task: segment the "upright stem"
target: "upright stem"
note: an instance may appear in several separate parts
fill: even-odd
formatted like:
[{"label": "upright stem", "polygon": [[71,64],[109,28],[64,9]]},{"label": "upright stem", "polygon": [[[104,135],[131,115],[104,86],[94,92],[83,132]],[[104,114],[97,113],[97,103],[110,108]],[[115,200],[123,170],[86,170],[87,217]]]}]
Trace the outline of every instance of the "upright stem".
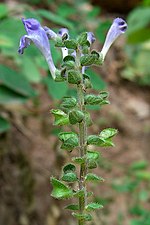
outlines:
[{"label": "upright stem", "polygon": [[[80,123],[79,124],[79,144],[80,142],[79,151],[79,156],[83,158],[85,158],[85,163],[82,163],[80,167],[79,187],[79,190],[83,190],[84,191],[84,195],[79,198],[79,205],[80,213],[83,214],[84,212],[85,206],[87,203],[87,194],[85,181],[85,177],[87,172],[86,163],[86,157],[87,147],[86,143],[87,135],[87,128],[85,119]],[[78,98],[78,103],[80,111],[82,111],[84,114],[85,110],[84,97],[83,83],[82,83],[77,86]],[[85,220],[83,219],[84,220],[79,220],[79,225],[83,225],[85,224]]]}]

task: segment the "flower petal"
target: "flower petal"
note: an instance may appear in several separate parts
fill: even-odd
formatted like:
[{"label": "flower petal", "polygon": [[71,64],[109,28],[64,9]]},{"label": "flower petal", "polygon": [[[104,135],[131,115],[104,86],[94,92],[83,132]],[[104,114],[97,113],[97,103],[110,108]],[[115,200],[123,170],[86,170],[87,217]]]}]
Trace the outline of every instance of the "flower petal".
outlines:
[{"label": "flower petal", "polygon": [[28,47],[30,44],[30,37],[31,36],[25,35],[21,37],[18,51],[19,54],[23,54],[24,53],[24,49]]},{"label": "flower petal", "polygon": [[103,54],[103,59],[104,59],[109,49],[112,44],[121,34],[125,33],[125,32],[127,29],[127,24],[124,20],[120,18],[116,18],[113,22],[113,23],[110,28],[107,34],[105,42],[101,52],[102,56]]}]

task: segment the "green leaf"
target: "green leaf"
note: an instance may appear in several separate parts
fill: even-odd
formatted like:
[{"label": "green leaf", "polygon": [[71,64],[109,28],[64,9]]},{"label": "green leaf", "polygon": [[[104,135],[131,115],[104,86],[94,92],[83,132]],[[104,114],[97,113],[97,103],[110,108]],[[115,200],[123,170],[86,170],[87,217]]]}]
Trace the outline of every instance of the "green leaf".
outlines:
[{"label": "green leaf", "polygon": [[102,57],[98,54],[99,55],[95,54],[92,54],[88,55],[90,54],[86,54],[80,58],[80,62],[82,66],[90,66],[95,64],[96,65],[101,65],[102,63]]},{"label": "green leaf", "polygon": [[98,136],[96,135],[91,135],[89,136],[88,136],[87,140],[87,144],[90,145],[102,146],[102,143],[103,145],[105,141]]},{"label": "green leaf", "polygon": [[79,198],[84,196],[85,192],[85,190],[83,189],[81,190],[79,190],[74,193],[73,196]]},{"label": "green leaf", "polygon": [[54,125],[59,125],[60,126],[69,124],[69,119],[68,115],[61,110],[57,109],[52,109],[51,112],[54,116],[55,118]]},{"label": "green leaf", "polygon": [[106,181],[101,177],[97,176],[97,175],[92,173],[88,173],[85,178],[86,182],[87,181],[100,182],[98,181],[103,182]]},{"label": "green leaf", "polygon": [[23,59],[21,67],[21,71],[22,71],[24,76],[25,76],[27,80],[33,83],[39,83],[41,81],[42,77],[34,59],[34,58],[27,55],[23,56]]},{"label": "green leaf", "polygon": [[52,96],[53,99],[62,99],[65,94],[66,96],[68,89],[68,88],[65,82],[62,83],[58,82],[60,83],[55,82],[52,78],[48,77],[47,77],[45,78],[44,79],[44,84],[47,86],[49,95]]},{"label": "green leaf", "polygon": [[76,50],[77,49],[77,45],[78,45],[76,40],[72,39],[68,39],[70,40],[65,40],[64,43],[66,47],[66,48],[71,49],[75,49]]},{"label": "green leaf", "polygon": [[118,130],[113,128],[107,128],[103,130],[102,130],[99,135],[101,138],[107,139],[111,138],[117,134],[118,132]]},{"label": "green leaf", "polygon": [[66,108],[70,108],[68,109],[73,108],[76,106],[77,102],[76,98],[72,97],[64,97],[62,103],[61,102],[61,107]]},{"label": "green leaf", "polygon": [[87,126],[91,126],[93,123],[92,119],[91,121],[90,113],[86,111],[87,112],[84,112],[85,119]]},{"label": "green leaf", "polygon": [[85,96],[85,104],[90,105],[99,105],[103,100],[99,95],[89,94]]},{"label": "green leaf", "polygon": [[90,221],[92,220],[92,216],[89,214],[84,214],[86,213],[83,214],[77,213],[73,213],[71,214],[79,220]]},{"label": "green leaf", "polygon": [[7,16],[8,11],[7,4],[1,3],[0,4],[0,19],[1,19],[6,16]]},{"label": "green leaf", "polygon": [[148,166],[148,161],[144,160],[142,160],[132,163],[132,165],[128,168],[135,171],[138,170],[142,170],[147,168]]},{"label": "green leaf", "polygon": [[90,203],[85,207],[87,211],[91,211],[96,209],[100,209],[104,207],[100,204],[95,202],[91,202],[93,203]]},{"label": "green leaf", "polygon": [[68,163],[70,164],[65,165],[63,168],[63,172],[66,173],[71,172],[75,172],[76,170],[76,168],[74,164]]},{"label": "green leaf", "polygon": [[136,173],[135,171],[135,176],[140,179],[142,180],[149,181],[150,181],[150,171],[137,171]]},{"label": "green leaf", "polygon": [[81,73],[75,70],[69,70],[68,73],[68,82],[72,84],[79,84],[81,81],[82,76]]},{"label": "green leaf", "polygon": [[76,173],[72,172],[67,172],[69,173],[64,173],[61,178],[63,181],[68,182],[74,182],[78,180]]},{"label": "green leaf", "polygon": [[29,99],[26,97],[21,95],[16,93],[17,92],[12,91],[9,89],[3,86],[0,86],[0,104],[13,104],[24,103]]},{"label": "green leaf", "polygon": [[80,46],[83,46],[87,44],[87,32],[84,32],[82,33],[78,36],[77,40]]},{"label": "green leaf", "polygon": [[0,133],[2,133],[8,131],[11,127],[10,123],[4,118],[0,116]]},{"label": "green leaf", "polygon": [[41,10],[37,10],[37,13],[41,16],[49,20],[50,21],[62,26],[66,27],[72,30],[74,26],[73,25],[73,24],[64,18],[62,18],[62,17],[55,14],[49,11],[42,9]]},{"label": "green leaf", "polygon": [[88,149],[87,154],[87,159],[94,160],[98,160],[100,155],[101,154],[97,151],[89,151]]},{"label": "green leaf", "polygon": [[29,97],[35,96],[35,92],[34,90],[26,78],[21,74],[20,74],[13,70],[3,65],[0,65],[0,72],[1,70],[0,77],[0,83],[8,88],[9,88],[14,91],[18,93],[19,94]]},{"label": "green leaf", "polygon": [[52,190],[51,196],[58,199],[67,199],[72,197],[73,196],[73,192],[72,189],[60,181],[56,179],[53,177],[51,179],[51,183],[53,187],[53,192]]},{"label": "green leaf", "polygon": [[61,132],[59,135],[59,139],[63,142],[61,146],[62,149],[67,149],[65,150],[72,151],[73,149],[73,148],[78,146],[78,137],[76,133],[72,132]]},{"label": "green leaf", "polygon": [[85,158],[83,157],[74,157],[73,156],[72,161],[78,164],[82,164],[85,163]]},{"label": "green leaf", "polygon": [[84,113],[82,111],[78,110],[71,110],[73,111],[69,112],[69,120],[72,125],[78,123],[82,122],[84,117]]},{"label": "green leaf", "polygon": [[106,88],[107,86],[107,85],[104,81],[99,74],[95,73],[93,70],[89,69],[85,72],[90,76],[90,79],[94,89],[100,91],[98,90],[102,90]]},{"label": "green leaf", "polygon": [[71,205],[67,205],[65,208],[65,209],[72,210],[79,210],[79,206],[76,204],[69,204]]}]

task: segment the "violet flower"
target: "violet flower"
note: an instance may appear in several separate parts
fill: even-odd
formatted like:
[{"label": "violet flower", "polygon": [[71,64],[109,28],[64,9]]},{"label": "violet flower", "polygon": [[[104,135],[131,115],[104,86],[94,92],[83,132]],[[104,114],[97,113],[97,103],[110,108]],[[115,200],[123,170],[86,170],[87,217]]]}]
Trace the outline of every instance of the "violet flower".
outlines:
[{"label": "violet flower", "polygon": [[27,35],[22,36],[20,40],[20,43],[18,51],[19,54],[23,54],[24,53],[24,49],[28,47],[32,41],[41,52],[45,58],[48,64],[50,72],[54,80],[56,76],[55,74],[56,70],[56,69],[55,65],[54,65],[50,49],[50,46],[47,33],[46,32],[37,20],[32,18],[28,18],[30,19],[22,19]]},{"label": "violet flower", "polygon": [[103,57],[103,61],[108,51],[112,44],[121,34],[125,33],[125,32],[127,29],[127,23],[121,18],[118,18],[114,19],[114,20],[107,34],[105,42],[103,47],[101,53]]},{"label": "violet flower", "polygon": [[[61,28],[58,32],[58,34],[61,38],[66,37],[64,38],[69,39],[68,29],[64,28]],[[68,49],[65,47],[63,47],[62,49],[61,47],[63,59],[68,55]]]},{"label": "violet flower", "polygon": [[93,33],[91,32],[87,32],[87,39],[91,45],[92,44],[94,43],[96,39]]}]

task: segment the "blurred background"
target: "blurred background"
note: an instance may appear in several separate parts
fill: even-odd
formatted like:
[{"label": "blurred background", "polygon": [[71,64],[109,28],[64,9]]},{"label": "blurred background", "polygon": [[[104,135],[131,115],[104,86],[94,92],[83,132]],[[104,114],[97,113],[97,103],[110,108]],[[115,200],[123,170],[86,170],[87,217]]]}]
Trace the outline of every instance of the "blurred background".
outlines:
[{"label": "blurred background", "polygon": [[[75,220],[71,217],[71,213],[62,209],[68,202],[55,200],[50,196],[51,188],[49,177],[53,175],[59,177],[62,165],[69,160],[70,155],[61,150],[57,135],[61,128],[53,126],[53,119],[49,109],[58,107],[63,96],[75,94],[73,87],[68,88],[65,84],[53,82],[46,63],[39,51],[32,44],[21,57],[17,53],[20,37],[26,34],[21,20],[22,17],[26,18],[33,17],[57,32],[60,27],[68,27],[71,37],[75,37],[83,31],[91,31],[95,34],[96,38],[93,48],[101,50],[107,32],[114,18],[120,16],[128,22],[128,31],[118,39],[110,50],[102,67],[94,67],[87,72],[91,78],[95,92],[102,90],[109,90],[111,105],[101,108],[90,108],[94,125],[90,127],[89,133],[94,134],[107,127],[113,127],[118,129],[119,133],[115,139],[115,148],[100,149],[101,155],[99,162],[99,168],[95,172],[106,179],[104,183],[96,185],[92,183],[89,188],[95,193],[96,200],[104,205],[104,209],[93,213],[94,221],[89,225],[150,225],[150,154],[149,150],[150,130],[150,15],[150,0],[63,0],[17,0],[0,1],[0,225],[76,225]],[[53,41],[51,45],[54,61],[58,67],[61,60],[60,50],[55,48]]]}]

